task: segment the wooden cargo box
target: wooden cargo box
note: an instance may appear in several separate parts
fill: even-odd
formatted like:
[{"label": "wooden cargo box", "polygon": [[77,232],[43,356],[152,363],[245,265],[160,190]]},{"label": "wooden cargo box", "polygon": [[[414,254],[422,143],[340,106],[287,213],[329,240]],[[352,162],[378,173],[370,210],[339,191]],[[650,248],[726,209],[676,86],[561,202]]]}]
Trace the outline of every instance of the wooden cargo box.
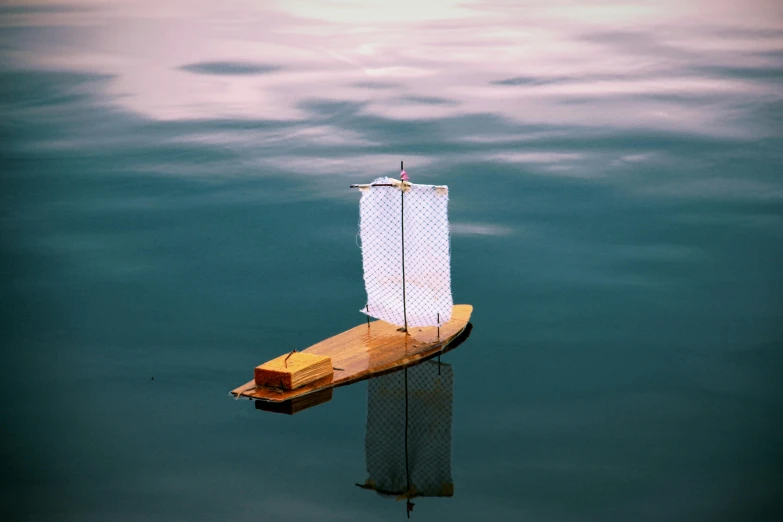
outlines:
[{"label": "wooden cargo box", "polygon": [[333,371],[331,358],[327,356],[317,355],[301,352],[295,352],[290,354],[286,354],[265,363],[255,368],[254,376],[256,386],[278,387],[287,390],[293,390],[319,379],[333,376]]}]

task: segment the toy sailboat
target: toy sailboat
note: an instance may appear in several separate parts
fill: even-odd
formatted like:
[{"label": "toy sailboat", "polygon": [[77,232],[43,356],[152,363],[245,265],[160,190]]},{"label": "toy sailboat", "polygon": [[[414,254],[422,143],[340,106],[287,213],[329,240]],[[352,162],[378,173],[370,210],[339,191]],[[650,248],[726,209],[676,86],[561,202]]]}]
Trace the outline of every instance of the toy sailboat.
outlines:
[{"label": "toy sailboat", "polygon": [[399,180],[380,177],[370,184],[350,185],[361,190],[360,213],[360,232],[367,302],[361,311],[367,315],[367,322],[316,344],[300,352],[292,351],[255,368],[253,380],[231,392],[234,396],[273,402],[281,402],[344,385],[415,364],[440,353],[468,326],[473,306],[453,304],[451,291],[449,226],[448,219],[448,188],[444,186],[413,184],[403,169]]}]

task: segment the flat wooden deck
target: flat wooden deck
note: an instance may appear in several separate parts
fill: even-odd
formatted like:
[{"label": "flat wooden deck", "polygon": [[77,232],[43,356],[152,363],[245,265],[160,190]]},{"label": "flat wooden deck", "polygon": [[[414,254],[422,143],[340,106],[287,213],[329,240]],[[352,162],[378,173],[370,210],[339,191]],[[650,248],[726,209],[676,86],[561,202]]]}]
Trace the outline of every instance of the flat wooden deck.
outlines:
[{"label": "flat wooden deck", "polygon": [[367,378],[373,375],[408,366],[428,357],[435,355],[464,330],[468,323],[473,309],[472,305],[454,305],[451,320],[440,327],[440,337],[438,338],[437,327],[410,327],[408,334],[399,331],[397,326],[381,321],[372,321],[369,326],[365,323],[307,348],[303,352],[331,357],[334,370],[333,378],[316,381],[295,390],[284,390],[276,388],[256,387],[254,379],[230,392],[232,395],[273,402],[281,402],[329,388],[345,385]]}]

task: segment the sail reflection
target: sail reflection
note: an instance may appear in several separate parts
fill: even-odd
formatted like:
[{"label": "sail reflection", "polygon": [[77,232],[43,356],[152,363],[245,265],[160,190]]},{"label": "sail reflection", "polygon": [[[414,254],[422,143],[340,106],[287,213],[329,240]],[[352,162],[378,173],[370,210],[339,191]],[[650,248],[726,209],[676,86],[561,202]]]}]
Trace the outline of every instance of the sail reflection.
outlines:
[{"label": "sail reflection", "polygon": [[454,492],[451,470],[451,439],[453,388],[453,367],[432,359],[418,365],[372,379],[368,385],[368,407],[365,443],[367,478],[364,484],[356,484],[385,496],[407,501],[407,511],[411,512],[413,505],[410,500],[416,497],[451,497]]}]

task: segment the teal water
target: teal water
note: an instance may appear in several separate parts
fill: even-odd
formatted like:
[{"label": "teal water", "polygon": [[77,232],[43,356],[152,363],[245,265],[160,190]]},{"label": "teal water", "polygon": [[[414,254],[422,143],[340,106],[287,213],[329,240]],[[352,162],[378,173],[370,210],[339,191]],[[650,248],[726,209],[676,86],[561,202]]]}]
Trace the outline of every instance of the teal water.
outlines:
[{"label": "teal water", "polygon": [[338,389],[328,403],[290,417],[256,410],[250,401],[233,401],[226,392],[250,379],[253,366],[291,349],[300,349],[362,322],[365,297],[356,235],[359,195],[347,185],[396,174],[401,159],[414,182],[449,185],[452,228],[452,277],[455,302],[474,304],[473,332],[463,345],[443,357],[454,374],[450,455],[454,497],[416,499],[412,518],[422,520],[777,520],[781,513],[783,322],[783,12],[775,2],[603,3],[589,7],[565,2],[402,3],[103,2],[79,0],[0,6],[0,250],[2,291],[2,511],[4,520],[394,520],[405,518],[405,504],[356,487],[366,479],[367,383]]}]

